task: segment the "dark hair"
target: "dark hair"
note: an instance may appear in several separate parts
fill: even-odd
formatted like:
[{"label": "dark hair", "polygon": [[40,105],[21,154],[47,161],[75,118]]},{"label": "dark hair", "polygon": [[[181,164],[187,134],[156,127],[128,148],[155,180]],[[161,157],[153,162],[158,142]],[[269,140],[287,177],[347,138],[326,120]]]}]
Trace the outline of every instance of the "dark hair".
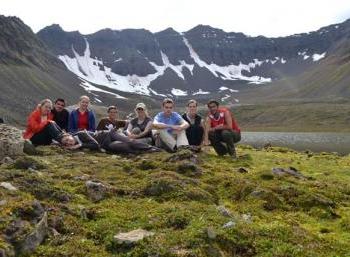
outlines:
[{"label": "dark hair", "polygon": [[169,98],[165,98],[162,103],[162,106],[164,106],[164,105],[169,103],[174,104],[174,101],[173,100]]},{"label": "dark hair", "polygon": [[117,110],[117,107],[115,106],[109,106],[107,110],[107,112],[110,112],[112,110]]},{"label": "dark hair", "polygon": [[219,102],[215,100],[212,99],[208,101],[210,102],[207,103],[208,108],[210,106],[208,105],[215,104],[217,106],[219,106]]},{"label": "dark hair", "polygon": [[61,98],[57,98],[54,103],[56,104],[57,102],[61,102],[65,103],[65,100]]},{"label": "dark hair", "polygon": [[188,101],[187,106],[188,106],[193,103],[194,104],[197,106],[198,106],[198,104],[196,100],[192,99]]}]

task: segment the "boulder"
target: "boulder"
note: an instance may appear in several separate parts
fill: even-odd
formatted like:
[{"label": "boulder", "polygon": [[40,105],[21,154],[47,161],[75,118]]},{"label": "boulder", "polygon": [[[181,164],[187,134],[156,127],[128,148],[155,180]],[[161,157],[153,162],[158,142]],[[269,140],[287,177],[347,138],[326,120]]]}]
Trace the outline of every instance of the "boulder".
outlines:
[{"label": "boulder", "polygon": [[86,182],[86,184],[87,194],[90,199],[95,202],[99,201],[105,198],[106,194],[107,194],[108,190],[107,186],[99,182],[90,181],[90,180]]},{"label": "boulder", "polygon": [[16,191],[18,189],[11,184],[11,183],[6,182],[2,182],[1,181],[0,186],[8,190],[12,191]]},{"label": "boulder", "polygon": [[22,136],[22,131],[16,128],[6,124],[0,124],[0,160],[1,160],[5,157],[9,157],[14,158],[18,156],[23,155],[23,152],[24,140]]},{"label": "boulder", "polygon": [[120,244],[126,244],[128,245],[133,244],[145,238],[146,237],[152,236],[156,233],[151,232],[142,229],[138,229],[125,233],[120,233],[114,236],[115,243],[116,242]]},{"label": "boulder", "polygon": [[29,256],[44,240],[48,233],[48,217],[46,211],[42,216],[39,222],[33,228],[28,221],[22,220],[16,220],[11,223],[7,228],[5,232],[5,237],[14,247],[16,254],[16,256],[20,256],[24,255]]},{"label": "boulder", "polygon": [[17,255],[28,254],[34,251],[43,241],[47,235],[48,233],[48,220],[47,213],[45,212],[42,218],[36,225],[32,232],[25,236],[23,240],[19,242],[16,243],[16,251]]}]

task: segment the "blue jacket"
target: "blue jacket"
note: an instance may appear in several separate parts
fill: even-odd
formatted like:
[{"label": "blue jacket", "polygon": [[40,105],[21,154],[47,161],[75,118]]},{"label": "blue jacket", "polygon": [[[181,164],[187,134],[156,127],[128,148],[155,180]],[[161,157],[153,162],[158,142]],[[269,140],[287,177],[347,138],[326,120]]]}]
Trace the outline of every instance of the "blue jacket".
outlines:
[{"label": "blue jacket", "polygon": [[[78,109],[76,109],[71,112],[69,116],[69,125],[68,130],[70,133],[74,133],[78,131]],[[88,127],[88,131],[94,132],[95,130],[95,117],[92,111],[90,110],[88,110],[88,120],[89,124]]]}]

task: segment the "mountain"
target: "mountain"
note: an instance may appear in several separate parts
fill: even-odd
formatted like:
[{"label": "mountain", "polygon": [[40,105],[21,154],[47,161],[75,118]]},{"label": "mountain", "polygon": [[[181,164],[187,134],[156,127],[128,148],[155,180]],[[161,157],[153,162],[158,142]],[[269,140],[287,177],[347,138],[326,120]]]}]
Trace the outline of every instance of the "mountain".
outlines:
[{"label": "mountain", "polygon": [[69,72],[59,59],[54,55],[50,51],[44,43],[37,37],[35,33],[18,18],[14,17],[10,17],[0,16],[0,86],[1,90],[0,99],[0,114],[7,122],[22,120],[26,120],[22,117],[33,109],[40,99],[49,98],[55,98],[63,95],[69,101],[76,101],[76,97],[84,93],[83,88],[74,85],[78,85],[79,80],[73,73]]},{"label": "mountain", "polygon": [[[66,66],[71,71],[90,84],[103,86],[123,92],[129,92],[156,97],[168,95],[173,96],[186,96],[190,97],[209,94],[216,96],[219,91],[221,97],[234,95],[234,101],[238,102],[240,98],[249,100],[246,96],[252,97],[255,91],[265,91],[259,88],[273,88],[266,93],[262,92],[262,96],[275,95],[276,91],[281,91],[280,98],[292,94],[296,97],[317,98],[324,98],[329,90],[324,91],[325,83],[313,83],[316,75],[331,72],[341,63],[346,66],[350,60],[343,57],[344,49],[349,42],[350,32],[350,20],[343,23],[327,26],[313,32],[292,35],[287,37],[269,38],[261,36],[251,37],[240,33],[228,32],[208,26],[199,25],[184,33],[180,33],[171,28],[155,33],[142,29],[133,29],[117,30],[105,29],[89,35],[83,35],[78,32],[66,32],[58,25],[49,26],[38,32],[38,36]],[[337,96],[350,97],[345,83],[341,83],[334,92]],[[350,70],[341,74],[340,80],[347,81],[350,76]],[[291,80],[298,85],[291,90],[284,85]],[[322,89],[317,91],[319,84]],[[312,90],[312,83],[316,89]],[[345,90],[345,94],[340,93]]]}]

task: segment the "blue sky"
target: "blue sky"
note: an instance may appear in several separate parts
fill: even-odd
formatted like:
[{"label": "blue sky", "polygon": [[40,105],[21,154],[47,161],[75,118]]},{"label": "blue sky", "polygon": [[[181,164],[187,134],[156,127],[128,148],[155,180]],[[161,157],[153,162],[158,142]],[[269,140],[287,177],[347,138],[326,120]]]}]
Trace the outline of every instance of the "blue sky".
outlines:
[{"label": "blue sky", "polygon": [[89,34],[104,28],[118,29],[133,28],[144,28],[156,32],[171,27],[180,32],[186,31],[199,24],[204,24],[223,29],[228,32],[242,32],[251,36],[263,35],[268,36],[283,36],[316,30],[323,26],[341,22],[350,18],[350,0],[308,0],[296,0],[292,1],[278,0],[251,0],[247,1],[227,0],[212,0],[208,1],[198,0],[115,0],[84,1],[78,0],[62,0],[58,1],[38,0],[27,1],[19,0],[0,0],[0,14],[19,17],[36,32],[44,27],[55,23],[59,24],[67,31],[79,30],[82,34]]}]

